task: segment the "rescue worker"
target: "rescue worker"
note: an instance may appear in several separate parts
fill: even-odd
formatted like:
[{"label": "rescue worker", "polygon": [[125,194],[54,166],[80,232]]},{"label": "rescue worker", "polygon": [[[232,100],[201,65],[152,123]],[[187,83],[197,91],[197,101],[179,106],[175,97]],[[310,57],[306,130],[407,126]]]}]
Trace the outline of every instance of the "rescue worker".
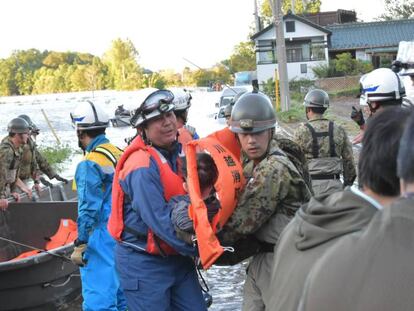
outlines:
[{"label": "rescue worker", "polygon": [[[376,112],[388,107],[402,104],[402,100],[405,95],[405,90],[404,85],[397,74],[388,68],[380,68],[374,70],[367,74],[363,75],[360,79],[360,87],[361,91],[360,98],[360,107],[369,107],[369,114],[368,118],[375,114]],[[357,144],[362,141],[365,124],[359,124],[361,128],[361,132],[352,140],[352,144]],[[358,110],[359,115],[357,119],[361,119],[362,110]],[[355,119],[355,112],[351,111],[351,118]]]},{"label": "rescue worker", "polygon": [[192,98],[191,94],[190,94],[185,91],[181,89],[171,89],[171,91],[174,95],[174,113],[176,117],[177,121],[177,125],[179,136],[178,138],[180,143],[184,144],[189,141],[194,139],[198,139],[199,135],[196,132],[195,128],[187,124],[189,110],[191,106],[191,102]]},{"label": "rescue worker", "polygon": [[[360,189],[348,186],[345,190],[328,195],[313,198],[299,209],[293,219],[284,230],[278,241],[276,255],[273,262],[270,285],[271,297],[266,303],[266,310],[276,311],[297,310],[299,304],[306,279],[316,262],[344,239],[346,235],[357,234],[364,229],[379,210],[385,209],[397,199],[399,194],[399,182],[396,172],[396,162],[399,143],[407,116],[406,112],[400,107],[387,109],[377,115],[368,123],[359,159],[358,166]],[[341,278],[336,280],[338,284],[342,282]],[[347,310],[356,310],[352,307]]]},{"label": "rescue worker", "polygon": [[119,242],[116,247],[116,264],[130,311],[165,310],[206,310],[194,263],[191,257],[196,254],[195,246],[187,244],[178,238],[170,218],[171,208],[169,201],[172,196],[185,194],[182,177],[180,173],[180,158],[183,154],[181,144],[177,142],[177,123],[174,111],[174,95],[169,90],[157,90],[150,94],[134,112],[130,123],[143,133],[134,139],[121,158],[114,177],[113,205],[108,227],[110,232]]},{"label": "rescue worker", "polygon": [[[319,89],[315,89],[308,92],[305,97],[303,105],[305,106],[308,122],[301,124],[295,132],[293,140],[297,142],[302,148],[308,161],[309,172],[312,180],[312,187],[315,196],[333,193],[333,192],[343,190],[344,186],[348,186],[352,185],[356,177],[356,172],[354,163],[352,146],[344,129],[323,116],[329,106],[329,95],[324,91]],[[341,173],[343,176],[343,185],[340,178]]]},{"label": "rescue worker", "polygon": [[108,232],[107,223],[111,208],[111,199],[112,183],[116,164],[121,154],[121,150],[111,144],[105,135],[105,131],[109,124],[109,118],[102,108],[89,101],[78,104],[71,116],[72,121],[75,125],[79,146],[85,154],[84,158],[77,166],[75,176],[78,198],[78,237],[75,243],[75,247],[71,257],[72,262],[80,266],[81,279],[82,283],[83,310],[126,310],[126,303],[119,282],[114,263],[114,252],[115,242]]},{"label": "rescue worker", "polygon": [[273,251],[274,245],[283,229],[299,207],[310,199],[311,193],[301,174],[293,163],[289,159],[285,152],[280,149],[274,135],[276,120],[276,116],[269,97],[262,93],[253,91],[243,94],[235,104],[231,113],[230,130],[237,135],[243,154],[244,172],[247,182],[244,189],[241,193],[236,207],[232,215],[218,235],[223,245],[230,245],[247,236],[253,234],[256,239],[260,241],[262,247],[250,262],[244,287],[243,300],[243,310],[265,310],[264,300],[271,294],[268,290],[270,279],[270,270],[274,255]]},{"label": "rescue worker", "polygon": [[[36,138],[40,131],[40,130],[32,121],[28,115],[23,114],[18,117],[26,120],[30,127],[30,135],[27,143],[22,148],[22,157],[20,165],[19,174],[19,178],[23,181],[27,180],[30,178],[32,178],[34,182],[36,190],[39,191],[40,189],[40,172],[41,172],[47,175],[49,179],[55,179],[66,183],[69,181],[57,174],[53,168],[48,162],[47,160],[39,151],[36,144]],[[52,184],[49,184],[45,183],[48,186]]]},{"label": "rescue worker", "polygon": [[356,232],[348,236],[334,246],[331,251],[320,259],[310,274],[303,293],[301,306],[298,310],[306,311],[345,310],[362,310],[366,311],[383,310],[403,311],[412,309],[413,305],[412,290],[414,279],[414,270],[412,269],[414,224],[414,115],[412,111],[399,144],[399,149],[397,161],[397,172],[400,179],[400,185],[401,197],[390,206],[377,213],[364,231]]},{"label": "rescue worker", "polygon": [[[27,143],[30,129],[29,125],[24,119],[18,118],[14,118],[9,122],[7,130],[9,134],[5,139],[3,139],[0,145],[0,199],[5,199],[11,195],[16,201],[20,201],[20,196],[15,187],[19,188],[31,198],[32,194],[31,190],[20,180],[18,173],[21,159],[20,148],[23,145]],[[7,208],[8,204],[7,200],[2,200],[2,207],[3,209]]]}]

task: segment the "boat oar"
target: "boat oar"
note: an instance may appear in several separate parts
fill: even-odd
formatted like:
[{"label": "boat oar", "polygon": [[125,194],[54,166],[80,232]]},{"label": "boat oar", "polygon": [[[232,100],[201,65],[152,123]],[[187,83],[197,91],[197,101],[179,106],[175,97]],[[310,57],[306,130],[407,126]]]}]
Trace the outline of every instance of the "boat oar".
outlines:
[{"label": "boat oar", "polygon": [[69,257],[59,254],[52,253],[47,250],[38,248],[22,243],[9,239],[5,238],[0,236],[0,240],[24,247],[34,250],[36,250],[42,253],[46,253],[52,256],[60,258],[68,261],[72,263],[71,259]]}]

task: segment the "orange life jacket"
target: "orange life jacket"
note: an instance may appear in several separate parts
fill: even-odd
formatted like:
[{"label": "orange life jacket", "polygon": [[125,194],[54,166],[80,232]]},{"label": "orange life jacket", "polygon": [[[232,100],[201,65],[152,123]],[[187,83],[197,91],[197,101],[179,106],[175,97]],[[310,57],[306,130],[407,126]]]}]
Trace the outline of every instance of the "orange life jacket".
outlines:
[{"label": "orange life jacket", "polygon": [[[71,219],[61,219],[59,227],[57,231],[50,239],[47,243],[45,249],[50,250],[66,245],[76,240],[77,236],[77,226],[76,222]],[[37,250],[32,250],[23,253],[11,260],[16,260],[25,258],[36,255],[43,251]]]},{"label": "orange life jacket", "polygon": [[178,142],[180,142],[184,147],[189,141],[193,140],[193,136],[191,134],[189,130],[184,127],[182,127],[178,129]]},{"label": "orange life jacket", "polygon": [[[133,170],[139,167],[148,167],[150,163],[150,156],[154,158],[160,171],[161,183],[163,185],[165,202],[169,200],[172,196],[185,194],[183,187],[183,181],[181,177],[173,172],[165,159],[161,159],[159,152],[155,148],[145,145],[141,137],[137,136],[133,141],[126,149],[120,159],[116,168],[113,182],[112,195],[112,208],[108,223],[108,231],[116,240],[121,241],[121,235],[125,227],[123,219],[124,193],[119,183],[119,179],[124,177]],[[178,254],[172,247],[155,235],[153,231],[149,228],[147,234],[147,242],[146,251],[151,254]]]},{"label": "orange life jacket", "polygon": [[[187,178],[187,182],[191,203],[189,210],[189,216],[193,221],[195,231],[197,238],[200,259],[204,269],[208,269],[224,251],[215,235],[216,231],[224,226],[231,215],[237,203],[238,194],[245,184],[242,167],[240,161],[216,139],[212,137],[208,137],[189,142],[186,146],[187,170],[188,174]],[[210,225],[207,215],[206,206],[202,198],[198,178],[197,170],[196,153],[200,152],[207,151],[212,157],[218,169],[219,174],[215,187],[220,203],[221,208]]]},{"label": "orange life jacket", "polygon": [[235,133],[231,132],[229,128],[227,127],[226,127],[218,131],[214,132],[207,136],[208,137],[212,137],[219,141],[223,146],[227,149],[240,161],[241,153],[241,147],[236,137]]}]

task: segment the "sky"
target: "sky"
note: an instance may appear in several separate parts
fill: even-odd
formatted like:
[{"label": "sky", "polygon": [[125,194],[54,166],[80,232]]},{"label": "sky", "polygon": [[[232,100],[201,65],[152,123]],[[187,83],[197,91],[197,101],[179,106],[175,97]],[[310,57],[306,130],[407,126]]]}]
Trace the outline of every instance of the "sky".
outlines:
[{"label": "sky", "polygon": [[[72,51],[90,53],[100,57],[111,47],[111,41],[118,38],[131,40],[139,53],[138,63],[143,67],[155,71],[162,69],[182,70],[186,66],[193,70],[195,66],[183,59],[187,59],[199,67],[207,68],[229,57],[238,43],[246,41],[254,23],[253,16],[254,0],[77,0],[0,0],[0,58],[8,57],[15,50],[33,49],[55,51]],[[348,0],[338,4],[338,0],[322,0],[322,11],[342,9],[355,10],[360,19],[369,21],[383,12],[383,0]]]}]

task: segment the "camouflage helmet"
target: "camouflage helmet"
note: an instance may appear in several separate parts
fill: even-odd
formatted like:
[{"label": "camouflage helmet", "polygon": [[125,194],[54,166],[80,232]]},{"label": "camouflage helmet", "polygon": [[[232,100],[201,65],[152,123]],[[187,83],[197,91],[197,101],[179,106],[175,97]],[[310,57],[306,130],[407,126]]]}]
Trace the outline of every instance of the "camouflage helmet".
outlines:
[{"label": "camouflage helmet", "polygon": [[231,113],[231,120],[229,123],[231,131],[237,133],[254,133],[264,131],[264,130],[274,128],[276,124],[276,116],[269,97],[262,93],[253,91],[244,93],[237,101],[234,106]]},{"label": "camouflage helmet", "polygon": [[29,116],[25,114],[21,114],[23,115],[19,115],[18,118],[22,118],[23,119],[29,124],[30,128],[33,133],[38,134],[40,130],[39,129],[33,122]]},{"label": "camouflage helmet", "polygon": [[307,93],[304,99],[303,105],[306,107],[323,108],[328,108],[329,106],[329,96],[324,90],[318,89],[313,89]]},{"label": "camouflage helmet", "polygon": [[19,117],[11,120],[8,124],[7,131],[10,133],[22,134],[23,133],[29,133],[30,129],[30,126],[27,121],[22,118],[20,118]]}]

